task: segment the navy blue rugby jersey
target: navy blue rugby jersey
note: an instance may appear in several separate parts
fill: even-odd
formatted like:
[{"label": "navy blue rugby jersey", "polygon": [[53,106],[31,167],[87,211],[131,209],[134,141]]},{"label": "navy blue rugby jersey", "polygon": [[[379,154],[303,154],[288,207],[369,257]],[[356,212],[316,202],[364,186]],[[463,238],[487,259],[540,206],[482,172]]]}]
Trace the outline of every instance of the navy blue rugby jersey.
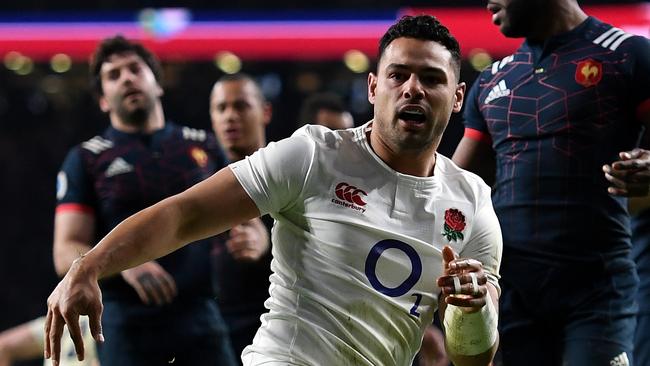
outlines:
[{"label": "navy blue rugby jersey", "polygon": [[489,141],[496,153],[497,165],[496,180],[493,189],[493,202],[501,223],[506,249],[552,260],[590,260],[604,254],[615,254],[628,251],[630,244],[629,219],[625,200],[608,194],[602,166],[618,160],[618,152],[635,148],[642,126],[638,116],[650,113],[650,45],[647,39],[627,33],[590,16],[586,21],[571,31],[553,37],[543,44],[534,44],[526,40],[515,53],[495,63],[481,73],[468,94],[465,113],[466,137]]},{"label": "navy blue rugby jersey", "polygon": [[[227,164],[225,156],[211,133],[167,123],[165,127],[151,134],[125,133],[110,127],[100,136],[95,137],[75,147],[68,153],[58,177],[57,198],[57,212],[72,210],[93,213],[96,219],[96,240],[100,239],[125,218],[172,195],[176,194],[207,178]],[[190,299],[198,296],[213,297],[214,290],[209,254],[213,239],[207,239],[199,243],[194,243],[157,260],[174,278],[179,291],[177,300]],[[102,282],[106,302],[114,300],[134,304],[142,304],[136,293],[119,275]]]}]

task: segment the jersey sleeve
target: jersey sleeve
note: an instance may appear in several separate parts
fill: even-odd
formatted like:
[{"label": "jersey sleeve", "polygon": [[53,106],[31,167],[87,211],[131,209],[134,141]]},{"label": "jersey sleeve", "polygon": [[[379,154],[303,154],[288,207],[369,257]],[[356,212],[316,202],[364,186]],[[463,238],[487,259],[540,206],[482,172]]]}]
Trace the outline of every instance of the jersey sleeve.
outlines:
[{"label": "jersey sleeve", "polygon": [[650,116],[650,40],[644,37],[636,36],[628,40],[633,50],[634,55],[632,69],[632,87],[634,91],[631,95],[635,98],[634,103],[636,107],[636,114],[639,119],[643,116]]},{"label": "jersey sleeve", "polygon": [[57,176],[57,205],[56,212],[71,211],[78,211],[92,213],[95,201],[92,187],[92,183],[84,166],[80,148],[76,147],[69,152],[64,161],[61,169]]},{"label": "jersey sleeve", "polygon": [[272,142],[266,147],[259,150],[252,155],[229,166],[244,189],[256,204],[261,214],[281,212],[288,208],[299,199],[309,176],[315,153],[315,141],[303,132],[304,128],[297,131],[292,137],[276,142]]},{"label": "jersey sleeve", "polygon": [[486,123],[483,116],[480,111],[479,106],[480,82],[482,73],[476,80],[470,89],[466,97],[465,108],[463,112],[464,123],[466,129],[470,129],[478,131],[484,134],[488,134],[487,124]]},{"label": "jersey sleeve", "polygon": [[485,186],[479,197],[480,204],[474,219],[474,224],[471,237],[459,254],[461,258],[472,258],[481,262],[488,278],[488,282],[494,285],[500,294],[500,288],[498,281],[500,277],[499,272],[503,246],[500,225],[492,205],[489,191],[489,187]]}]

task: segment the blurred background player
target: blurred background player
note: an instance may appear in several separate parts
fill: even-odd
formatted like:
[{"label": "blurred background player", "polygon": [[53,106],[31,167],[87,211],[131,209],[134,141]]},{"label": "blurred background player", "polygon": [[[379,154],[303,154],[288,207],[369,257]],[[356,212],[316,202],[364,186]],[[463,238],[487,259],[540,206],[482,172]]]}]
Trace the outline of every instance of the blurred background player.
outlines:
[{"label": "blurred background player", "polygon": [[329,92],[316,93],[311,95],[304,101],[300,111],[299,122],[305,124],[313,124],[325,126],[333,130],[340,129],[344,129],[354,127],[353,117],[347,109],[341,97],[337,94]]},{"label": "blurred background player", "polygon": [[[231,342],[236,355],[240,356],[244,348],[252,343],[255,334],[260,325],[260,316],[265,312],[264,303],[268,297],[271,255],[269,233],[273,220],[266,214],[262,219],[256,218],[245,224],[238,225],[220,236],[212,251],[218,287],[218,302],[229,331]],[[222,76],[213,87],[210,99],[210,115],[213,129],[230,162],[241,160],[267,144],[265,130],[272,118],[272,108],[265,98],[257,83],[248,75],[242,73]]]},{"label": "blurred background player", "polygon": [[625,366],[631,364],[636,311],[634,298],[638,282],[630,255],[630,230],[625,195],[648,195],[650,152],[635,148],[642,126],[650,124],[650,46],[647,39],[624,32],[585,14],[575,0],[489,0],[488,5],[494,23],[506,37],[527,37],[517,51],[483,71],[469,91],[464,115],[466,131],[454,155],[454,160],[459,166],[482,173],[488,180],[493,176],[496,157],[496,180],[493,187],[493,203],[503,229],[504,242],[500,328],[503,361],[505,365],[610,365]]},{"label": "blurred background player", "polygon": [[[163,93],[160,83],[160,66],[154,56],[142,46],[118,36],[103,41],[96,50],[90,67],[92,79],[101,110],[109,115],[110,125],[103,134],[74,147],[67,156],[58,177],[54,243],[54,257],[56,270],[63,277],[71,262],[92,248],[95,243],[125,218],[142,209],[167,197],[180,192],[208,177],[224,166],[226,159],[211,133],[166,123],[160,98]],[[212,240],[204,240],[158,260],[145,263],[102,281],[104,300],[103,326],[106,342],[99,346],[98,353],[102,366],[126,366],[161,365],[172,362],[176,365],[234,365],[235,360],[214,295],[212,268],[209,256]]]},{"label": "blurred background player", "polygon": [[[13,366],[16,362],[23,361],[42,359],[43,355],[44,344],[43,331],[45,323],[45,318],[44,316],[6,330],[0,333],[0,366]],[[63,341],[61,347],[61,366],[99,366],[96,354],[95,345],[95,341],[91,335],[88,324],[88,317],[82,317],[80,320],[84,344],[86,348],[86,358],[82,361],[78,361],[74,346],[67,332],[67,327],[64,336],[69,339]],[[50,366],[51,362],[45,359],[44,366]]]}]

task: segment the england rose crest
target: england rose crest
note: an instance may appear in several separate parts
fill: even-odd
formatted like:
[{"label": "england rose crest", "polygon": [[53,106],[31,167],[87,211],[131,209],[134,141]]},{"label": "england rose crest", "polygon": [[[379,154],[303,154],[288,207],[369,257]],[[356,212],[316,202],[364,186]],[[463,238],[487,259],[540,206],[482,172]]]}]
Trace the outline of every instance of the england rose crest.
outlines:
[{"label": "england rose crest", "polygon": [[445,211],[445,217],[444,230],[442,234],[448,241],[452,241],[463,240],[464,236],[462,232],[466,226],[465,217],[463,213],[457,209],[452,208]]}]

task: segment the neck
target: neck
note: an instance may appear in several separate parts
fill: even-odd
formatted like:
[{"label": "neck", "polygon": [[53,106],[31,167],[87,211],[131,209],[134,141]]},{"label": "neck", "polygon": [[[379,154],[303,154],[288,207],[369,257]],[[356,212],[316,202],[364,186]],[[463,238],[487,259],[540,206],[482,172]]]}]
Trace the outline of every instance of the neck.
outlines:
[{"label": "neck", "polygon": [[143,133],[148,134],[165,127],[165,121],[164,114],[161,103],[157,102],[151,112],[143,124],[137,126],[126,122],[115,113],[113,111],[110,116],[111,125],[116,129],[123,132],[132,133]]},{"label": "neck", "polygon": [[570,31],[574,29],[587,19],[587,14],[581,9],[576,1],[557,1],[553,2],[549,2],[547,13],[544,17],[545,21],[540,22],[537,30],[531,34],[526,38],[534,42],[543,42],[552,36]]},{"label": "neck", "polygon": [[370,146],[380,159],[386,163],[389,167],[398,172],[404,174],[419,177],[425,177],[432,176],[436,161],[436,152],[437,143],[433,143],[430,147],[418,150],[408,150],[400,149],[387,142],[376,130],[370,130],[367,135]]},{"label": "neck", "polygon": [[259,149],[265,147],[266,143],[265,142],[265,137],[262,137],[257,145],[243,151],[236,150],[232,149],[225,149],[225,153],[230,162],[235,162],[241,160],[247,156],[251,155]]}]

